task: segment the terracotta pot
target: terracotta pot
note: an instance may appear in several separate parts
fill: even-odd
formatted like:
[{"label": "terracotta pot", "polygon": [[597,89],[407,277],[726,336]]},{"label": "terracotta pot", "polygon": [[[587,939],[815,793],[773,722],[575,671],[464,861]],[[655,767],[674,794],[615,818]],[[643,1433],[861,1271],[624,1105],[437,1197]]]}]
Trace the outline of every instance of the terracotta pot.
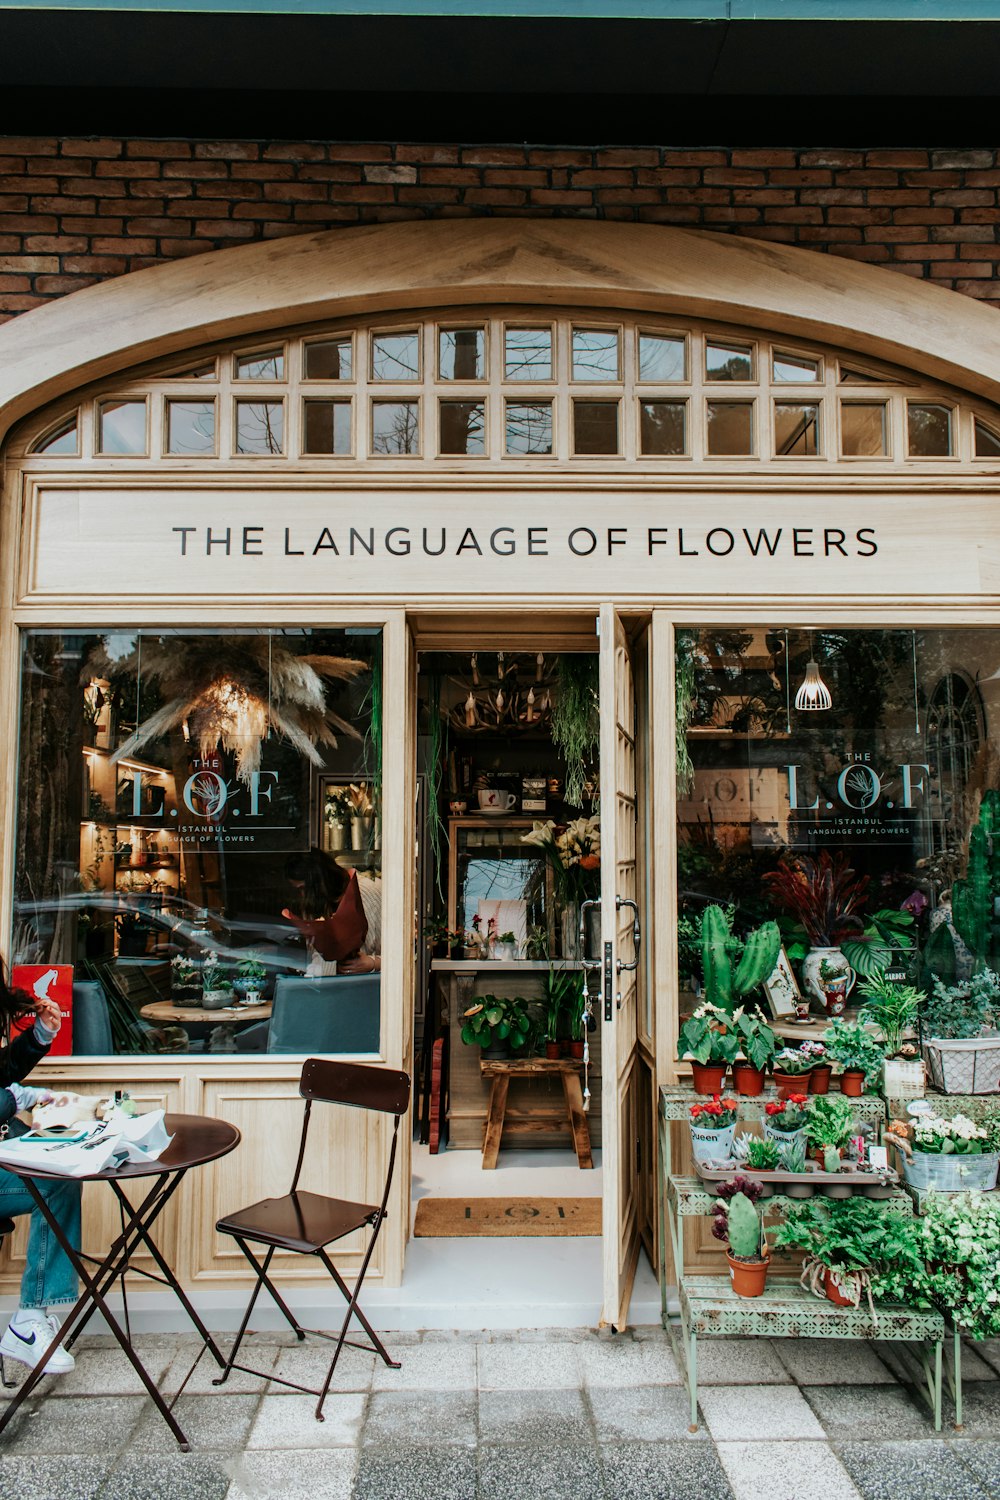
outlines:
[{"label": "terracotta pot", "polygon": [[809,1092],[813,1094],[828,1094],[832,1073],[832,1065],[817,1065],[809,1073]]},{"label": "terracotta pot", "polygon": [[557,1060],[561,1057],[562,1049],[562,1044],[558,1041],[546,1041],[545,1046],[545,1055],[548,1060]]},{"label": "terracotta pot", "polygon": [[[823,1280],[824,1289],[828,1300],[836,1306],[851,1307],[855,1305],[853,1299],[845,1295],[838,1283],[834,1278],[834,1274],[830,1268],[825,1268]],[[849,1272],[847,1277],[843,1277],[839,1279],[844,1280],[849,1278]]]},{"label": "terracotta pot", "polygon": [[733,1289],[736,1294],[743,1297],[756,1297],[762,1295],[765,1289],[770,1260],[770,1256],[758,1262],[749,1262],[737,1260],[727,1250],[727,1259],[730,1270],[730,1276]]},{"label": "terracotta pot", "polygon": [[845,1069],[840,1076],[840,1089],[842,1094],[853,1097],[859,1097],[863,1095],[864,1091],[865,1076],[863,1070],[857,1069]]},{"label": "terracotta pot", "polygon": [[[823,1168],[825,1161],[825,1148],[821,1147],[811,1147],[808,1152],[808,1159],[816,1161]],[[843,1161],[843,1148],[835,1148],[838,1152],[838,1157]]]},{"label": "terracotta pot", "polygon": [[751,1063],[744,1061],[733,1064],[733,1072],[737,1093],[743,1096],[754,1097],[761,1095],[764,1088],[766,1074],[764,1069],[755,1068]]},{"label": "terracotta pot", "polygon": [[726,1065],[710,1063],[704,1064],[693,1061],[691,1065],[692,1069],[692,1079],[694,1090],[700,1094],[712,1096],[722,1093],[726,1069]]},{"label": "terracotta pot", "polygon": [[583,1040],[572,1040],[569,1044],[569,1054],[571,1058],[578,1059],[582,1059],[584,1055],[584,1044]]},{"label": "terracotta pot", "polygon": [[774,1070],[773,1077],[780,1099],[786,1099],[793,1094],[807,1094],[810,1090],[810,1072],[793,1074],[785,1073],[780,1070]]}]

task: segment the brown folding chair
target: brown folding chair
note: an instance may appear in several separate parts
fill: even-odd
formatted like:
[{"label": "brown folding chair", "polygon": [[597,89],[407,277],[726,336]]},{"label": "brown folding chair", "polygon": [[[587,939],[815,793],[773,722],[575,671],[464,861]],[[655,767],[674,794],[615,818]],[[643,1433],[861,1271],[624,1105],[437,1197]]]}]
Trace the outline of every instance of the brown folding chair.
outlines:
[{"label": "brown folding chair", "polygon": [[[396,1157],[400,1122],[410,1103],[410,1078],[406,1073],[358,1064],[310,1059],[303,1066],[298,1089],[305,1102],[301,1141],[290,1190],[284,1197],[268,1199],[220,1219],[216,1230],[233,1237],[256,1273],[257,1280],[225,1369],[213,1384],[222,1385],[232,1369],[268,1377],[269,1373],[235,1363],[262,1285],[301,1341],[307,1332],[336,1341],[332,1360],[321,1390],[269,1375],[270,1380],[319,1397],[315,1417],[323,1421],[323,1407],[343,1345],[375,1350],[391,1368],[399,1368],[399,1362],[393,1361],[358,1305],[358,1297],[385,1216]],[[388,1169],[381,1201],[377,1207],[298,1190],[314,1099],[395,1115]],[[349,1304],[339,1336],[319,1330],[303,1330],[267,1275],[272,1259],[276,1251],[317,1256]],[[326,1246],[367,1225],[373,1232],[352,1292],[328,1256]],[[354,1342],[345,1337],[355,1315],[367,1333],[372,1345]],[[268,1247],[262,1264],[252,1252],[247,1241]]]}]

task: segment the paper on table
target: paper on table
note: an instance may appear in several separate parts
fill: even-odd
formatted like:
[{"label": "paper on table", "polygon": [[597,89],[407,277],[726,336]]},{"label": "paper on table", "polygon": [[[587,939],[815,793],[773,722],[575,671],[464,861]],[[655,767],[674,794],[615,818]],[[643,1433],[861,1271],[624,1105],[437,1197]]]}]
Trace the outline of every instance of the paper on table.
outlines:
[{"label": "paper on table", "polygon": [[74,1177],[88,1176],[113,1166],[157,1160],[173,1138],[166,1133],[163,1109],[124,1119],[118,1118],[111,1130],[98,1126],[88,1140],[79,1144],[30,1142],[22,1138],[5,1141],[0,1147],[0,1166],[11,1164],[21,1169],[29,1167],[41,1172]]}]

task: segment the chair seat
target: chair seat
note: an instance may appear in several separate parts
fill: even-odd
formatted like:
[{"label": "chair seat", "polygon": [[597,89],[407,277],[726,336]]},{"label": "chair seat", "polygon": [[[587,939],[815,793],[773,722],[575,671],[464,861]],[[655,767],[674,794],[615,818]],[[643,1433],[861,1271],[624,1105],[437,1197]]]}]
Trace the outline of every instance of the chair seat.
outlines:
[{"label": "chair seat", "polygon": [[12,1218],[5,1217],[0,1217],[0,1239],[8,1237],[15,1232],[15,1224]]},{"label": "chair seat", "polygon": [[378,1212],[377,1206],[361,1204],[304,1191],[297,1191],[281,1197],[266,1199],[219,1220],[216,1227],[218,1231],[293,1252],[311,1253],[342,1237],[371,1223]]}]

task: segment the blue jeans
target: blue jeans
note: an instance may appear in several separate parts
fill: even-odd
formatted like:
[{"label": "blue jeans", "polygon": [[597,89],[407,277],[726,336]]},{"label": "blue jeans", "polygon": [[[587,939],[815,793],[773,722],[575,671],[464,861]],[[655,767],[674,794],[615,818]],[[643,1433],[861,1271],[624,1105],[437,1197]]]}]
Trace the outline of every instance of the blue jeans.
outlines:
[{"label": "blue jeans", "polygon": [[[20,1307],[42,1308],[58,1304],[74,1304],[79,1294],[77,1274],[21,1179],[0,1168],[0,1216],[16,1216],[30,1212],[31,1219],[25,1269],[22,1277]],[[36,1184],[70,1244],[78,1249],[81,1242],[81,1183],[68,1179],[37,1179]]]}]

